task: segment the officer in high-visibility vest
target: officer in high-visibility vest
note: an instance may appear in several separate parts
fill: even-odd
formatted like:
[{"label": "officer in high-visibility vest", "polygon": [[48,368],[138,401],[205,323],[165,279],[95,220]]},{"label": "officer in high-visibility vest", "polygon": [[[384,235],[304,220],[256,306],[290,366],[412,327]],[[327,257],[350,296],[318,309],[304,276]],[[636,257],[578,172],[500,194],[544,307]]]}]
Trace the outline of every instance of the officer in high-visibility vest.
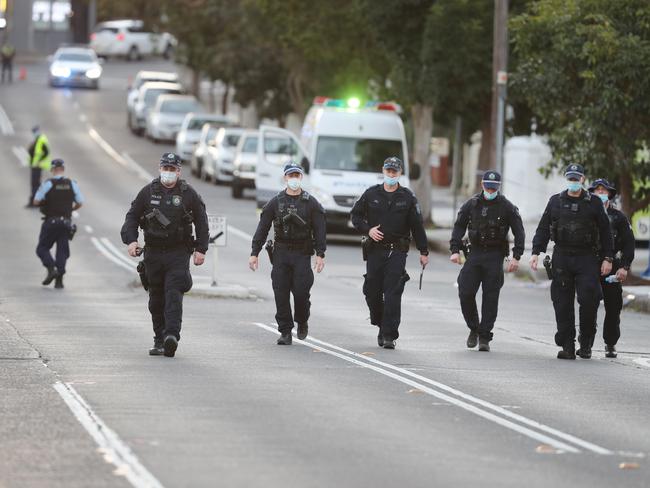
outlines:
[{"label": "officer in high-visibility vest", "polygon": [[0,50],[1,66],[2,64],[1,73],[1,83],[5,84],[5,77],[10,84],[13,80],[13,60],[16,52],[14,46],[7,42],[5,37],[5,42]]},{"label": "officer in high-visibility vest", "polygon": [[34,207],[33,201],[36,193],[41,183],[41,174],[43,170],[49,171],[51,166],[49,142],[46,136],[41,131],[39,125],[32,127],[32,132],[34,136],[34,140],[28,149],[31,174],[31,189],[29,201],[26,207]]}]

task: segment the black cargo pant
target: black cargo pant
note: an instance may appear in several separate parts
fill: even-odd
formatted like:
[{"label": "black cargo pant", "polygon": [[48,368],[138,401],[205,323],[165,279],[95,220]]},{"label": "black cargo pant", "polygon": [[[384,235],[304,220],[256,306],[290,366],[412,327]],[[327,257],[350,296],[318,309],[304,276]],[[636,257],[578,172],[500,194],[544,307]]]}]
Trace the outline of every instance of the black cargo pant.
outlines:
[{"label": "black cargo pant", "polygon": [[572,347],[575,342],[575,319],[574,302],[576,294],[579,306],[579,315],[580,337],[583,344],[590,345],[593,341],[596,331],[597,311],[602,294],[600,280],[600,259],[592,253],[575,254],[560,250],[556,248],[553,254],[552,261],[553,279],[551,285],[551,296],[555,312],[557,328],[555,339],[556,344],[561,347]]},{"label": "black cargo pant", "polygon": [[[276,306],[276,321],[280,333],[290,333],[294,326],[294,321],[300,324],[308,321],[310,314],[310,291],[314,281],[314,276],[311,267],[311,255],[301,250],[293,250],[281,247],[276,246],[273,255],[273,263],[271,276]],[[294,304],[294,312],[292,313],[290,298],[293,294]]]},{"label": "black cargo pant", "polygon": [[[601,284],[603,295],[605,314],[603,325],[603,337],[605,344],[615,346],[620,338],[620,316],[623,305],[622,291],[622,287],[621,283],[609,283],[605,282],[605,277],[601,277]],[[611,269],[616,270],[621,266],[615,266]]]},{"label": "black cargo pant", "polygon": [[159,248],[150,248],[148,245],[145,249],[145,259],[146,275],[149,282],[149,310],[151,314],[154,332],[156,341],[161,341],[168,335],[174,335],[179,341],[181,332],[183,294],[191,289],[192,280],[189,268],[189,259],[191,254],[187,246],[163,249]]},{"label": "black cargo pant", "polygon": [[36,193],[41,183],[41,179],[42,169],[38,167],[30,167],[30,184],[31,192],[29,202],[30,206],[33,202]]},{"label": "black cargo pant", "polygon": [[401,299],[406,283],[410,278],[405,269],[407,252],[396,250],[390,250],[376,247],[369,249],[367,257],[367,270],[363,287],[363,291],[369,309],[371,324],[379,327],[384,340],[396,340],[399,336],[398,330],[401,319]]},{"label": "black cargo pant", "polygon": [[[66,262],[70,255],[69,244],[70,220],[62,217],[52,217],[44,219],[40,233],[36,253],[45,267],[49,268],[55,266],[60,275],[65,274],[66,268]],[[51,254],[51,249],[56,243],[56,252],[54,259]]]},{"label": "black cargo pant", "polygon": [[[504,253],[502,249],[473,249],[460,272],[458,278],[458,290],[462,313],[468,328],[479,333],[480,337],[492,340],[492,332],[497,316],[500,291],[504,283],[504,273],[503,269]],[[479,317],[476,300],[476,295],[480,285],[482,289],[482,298],[481,317]]]}]

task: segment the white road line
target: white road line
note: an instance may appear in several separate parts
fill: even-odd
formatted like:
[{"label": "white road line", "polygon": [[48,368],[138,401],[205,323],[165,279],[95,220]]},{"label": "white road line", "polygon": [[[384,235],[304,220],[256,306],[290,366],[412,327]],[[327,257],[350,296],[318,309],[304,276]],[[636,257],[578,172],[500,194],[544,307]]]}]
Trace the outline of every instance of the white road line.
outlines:
[{"label": "white road line", "polygon": [[15,134],[13,126],[9,118],[1,105],[0,106],[0,130],[3,134],[8,136]]},{"label": "white road line", "polygon": [[116,257],[120,259],[130,266],[137,267],[137,263],[127,256],[120,251],[107,237],[101,238],[101,242],[106,248],[108,250],[113,253]]},{"label": "white road line", "polygon": [[310,338],[309,340],[338,351],[355,357],[370,363],[376,364],[404,375],[425,383],[459,397],[463,399],[477,404],[521,423],[550,434],[598,454],[605,455],[613,455],[612,451],[546,425],[513,412],[509,410],[468,394],[449,386],[400,367],[366,356],[314,338]]},{"label": "white road line", "polygon": [[15,155],[19,162],[22,167],[27,167],[29,164],[28,160],[29,158],[29,154],[25,148],[18,146],[13,146],[12,149],[13,154]]},{"label": "white road line", "polygon": [[[558,450],[571,453],[580,453],[579,449],[556,439],[532,430],[496,415],[471,404],[441,392],[437,391],[422,384],[399,375],[388,370],[374,365],[334,351],[316,344],[307,340],[301,341],[296,339],[297,343],[308,346],[327,354],[378,373],[420,390],[425,393],[454,405],[465,410],[537,441],[542,442],[553,447]],[[265,324],[259,323],[253,324],[274,333],[278,334],[277,330]]]},{"label": "white road line", "polygon": [[53,386],[79,422],[90,435],[103,452],[105,460],[116,467],[115,473],[124,476],[135,488],[163,488],[162,484],[145,468],[127,445],[120,439],[118,435],[105,424],[73,387],[70,383],[57,382]]},{"label": "white road line", "polygon": [[87,233],[92,234],[93,232],[93,228],[89,225],[85,225],[84,228]]},{"label": "white road line", "polygon": [[637,358],[633,360],[636,363],[642,366],[644,366],[650,368],[650,358]]},{"label": "white road line", "polygon": [[79,118],[80,122],[85,123],[88,121],[87,116],[85,114],[81,113],[79,116]]},{"label": "white road line", "polygon": [[228,225],[228,232],[234,235],[235,236],[247,241],[251,242],[253,237],[253,236],[241,230],[230,225]]},{"label": "white road line", "polygon": [[152,181],[156,177],[147,171],[126,152],[122,152],[122,157],[129,163],[131,167],[138,175],[142,179],[148,182]]},{"label": "white road line", "polygon": [[115,264],[130,272],[136,272],[135,266],[128,265],[120,259],[115,256],[108,250],[104,246],[96,237],[91,237],[91,241],[93,244],[104,256]]},{"label": "white road line", "polygon": [[109,143],[105,141],[93,127],[90,127],[88,130],[90,137],[98,143],[103,150],[117,162],[123,166],[127,167],[129,164]]}]

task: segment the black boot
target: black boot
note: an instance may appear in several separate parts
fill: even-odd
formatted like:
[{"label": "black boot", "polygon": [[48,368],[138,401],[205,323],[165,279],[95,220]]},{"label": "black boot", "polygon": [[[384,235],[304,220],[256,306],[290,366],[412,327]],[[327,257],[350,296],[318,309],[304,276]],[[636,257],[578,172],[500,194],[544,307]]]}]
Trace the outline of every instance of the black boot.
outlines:
[{"label": "black boot", "polygon": [[565,345],[562,350],[558,352],[557,357],[558,359],[575,360],[576,358],[575,345],[573,344],[569,344],[571,345]]},{"label": "black boot", "polygon": [[583,359],[590,359],[592,355],[592,350],[593,338],[585,337],[579,335],[579,341],[580,347],[576,354]]},{"label": "black boot", "polygon": [[47,274],[45,278],[41,284],[46,286],[48,285],[58,276],[58,272],[54,266],[47,268]]},{"label": "black boot", "polygon": [[490,351],[490,347],[489,342],[491,341],[487,338],[481,337],[479,337],[479,346],[478,351],[488,352]]},{"label": "black boot", "polygon": [[167,335],[164,340],[163,346],[164,352],[165,357],[174,357],[178,346],[178,341],[175,336],[171,335]]},{"label": "black boot", "polygon": [[388,340],[384,338],[383,341],[383,348],[386,349],[395,349],[396,343],[396,341],[394,340]]},{"label": "black boot", "polygon": [[159,356],[163,355],[164,352],[163,339],[161,338],[154,337],[154,342],[153,347],[149,349],[149,355],[152,356]]},{"label": "black boot", "polygon": [[379,332],[377,338],[377,342],[379,347],[383,347],[384,345],[384,341],[383,336],[381,332]]},{"label": "black boot", "polygon": [[55,286],[53,286],[57,289],[62,289],[64,288],[63,281],[63,275],[58,274],[55,279]]},{"label": "black boot", "polygon": [[292,343],[292,337],[291,332],[286,332],[281,334],[280,338],[277,340],[277,344],[280,345],[291,345]]},{"label": "black boot", "polygon": [[605,352],[606,352],[605,356],[608,358],[616,358],[617,356],[617,354],[616,349],[614,345],[606,345],[605,348]]},{"label": "black boot", "polygon": [[477,346],[478,340],[478,333],[475,329],[471,329],[466,342],[468,348],[474,348]]},{"label": "black boot", "polygon": [[308,322],[303,322],[305,323],[299,323],[297,329],[297,338],[300,340],[304,340],[308,335]]}]

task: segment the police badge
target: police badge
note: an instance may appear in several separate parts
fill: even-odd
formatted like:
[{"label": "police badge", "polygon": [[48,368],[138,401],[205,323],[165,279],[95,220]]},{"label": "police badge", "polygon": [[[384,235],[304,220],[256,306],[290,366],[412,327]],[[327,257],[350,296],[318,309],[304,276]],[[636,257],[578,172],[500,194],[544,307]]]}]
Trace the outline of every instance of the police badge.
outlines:
[{"label": "police badge", "polygon": [[177,207],[181,205],[181,200],[182,202],[181,196],[177,195],[174,195],[172,198],[172,204]]}]

